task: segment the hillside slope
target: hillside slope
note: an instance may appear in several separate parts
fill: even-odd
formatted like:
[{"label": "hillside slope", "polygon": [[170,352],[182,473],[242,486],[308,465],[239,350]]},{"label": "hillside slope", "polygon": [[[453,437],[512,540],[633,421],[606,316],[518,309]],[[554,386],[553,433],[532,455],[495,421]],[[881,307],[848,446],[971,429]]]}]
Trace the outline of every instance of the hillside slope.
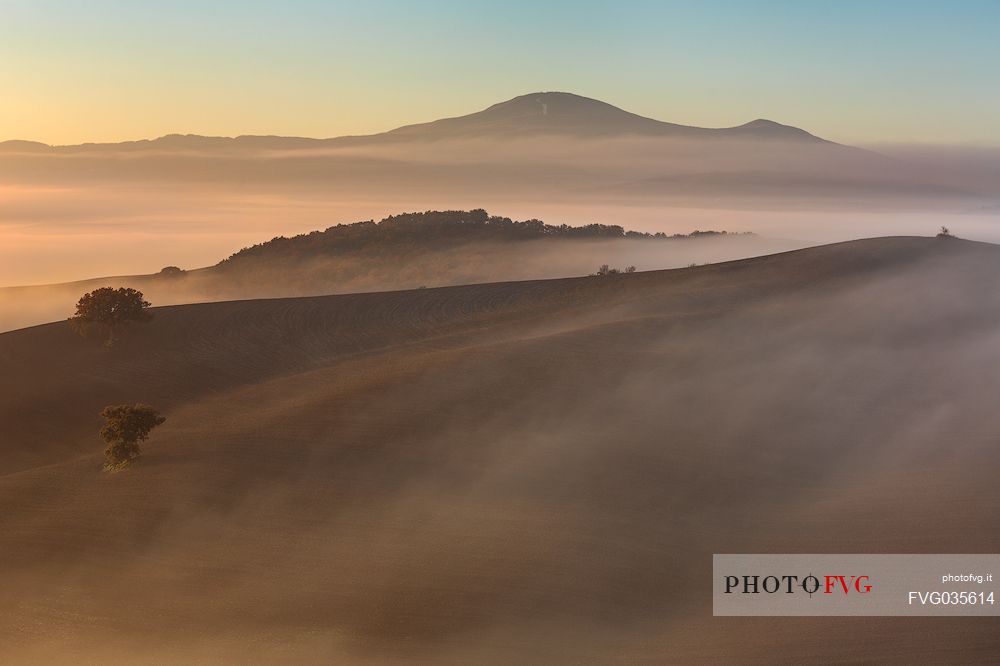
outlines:
[{"label": "hillside slope", "polygon": [[252,298],[269,298],[396,290],[464,284],[580,276],[595,272],[602,264],[620,267],[631,265],[647,270],[735,259],[801,247],[806,243],[759,238],[752,234],[698,231],[686,235],[644,234],[613,225],[548,225],[538,220],[516,221],[478,211],[431,211],[394,215],[381,220],[343,224],[291,237],[280,237],[245,248],[211,267],[186,271],[168,270],[155,274],[105,277],[58,284],[0,288],[0,332],[63,319],[72,314],[75,303],[85,293],[102,286],[139,288],[156,306]]},{"label": "hillside slope", "polygon": [[[1000,490],[993,474],[1000,457],[996,351],[1000,342],[999,247],[956,240],[889,238],[846,243],[712,266],[630,275],[158,308],[152,324],[134,330],[112,351],[73,336],[62,324],[0,334],[0,629],[0,661],[81,660],[108,663],[204,661],[527,663],[773,662],[778,654],[797,660],[943,661],[961,647],[963,659],[991,659],[1000,645],[993,619],[711,618],[711,554],[715,552],[1000,552]],[[134,468],[116,475],[102,473],[97,411],[106,403],[150,401],[169,417]]]}]

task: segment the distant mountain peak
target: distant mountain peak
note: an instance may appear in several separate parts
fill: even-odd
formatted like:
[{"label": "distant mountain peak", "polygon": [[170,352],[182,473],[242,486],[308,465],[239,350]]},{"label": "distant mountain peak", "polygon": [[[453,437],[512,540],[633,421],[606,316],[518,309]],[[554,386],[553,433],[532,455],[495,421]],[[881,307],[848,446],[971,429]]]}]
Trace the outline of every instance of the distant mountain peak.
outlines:
[{"label": "distant mountain peak", "polygon": [[395,139],[498,138],[550,134],[584,137],[601,137],[619,135],[664,136],[702,138],[730,136],[734,138],[777,139],[820,142],[824,141],[803,130],[761,118],[732,128],[709,128],[680,125],[638,115],[602,101],[567,92],[545,91],[525,94],[492,105],[481,111],[462,116],[402,127],[379,136]]},{"label": "distant mountain peak", "polygon": [[549,91],[521,95],[506,101],[494,104],[486,109],[483,113],[511,111],[516,112],[526,112],[546,116],[549,112],[576,113],[596,112],[601,113],[616,113],[628,115],[634,115],[605,102],[566,92]]},{"label": "distant mountain peak", "polygon": [[381,134],[323,139],[271,136],[242,136],[235,138],[174,133],[150,140],[130,141],[114,144],[87,144],[53,147],[32,142],[12,141],[0,143],[0,152],[89,149],[102,150],[139,150],[150,147],[165,149],[203,149],[231,147],[262,148],[301,148],[334,143],[345,145],[361,145],[372,143],[461,139],[505,139],[544,136],[561,136],[579,138],[605,138],[619,136],[664,137],[701,139],[728,138],[762,141],[787,141],[829,143],[801,129],[765,119],[757,119],[740,126],[725,128],[709,128],[681,125],[644,117],[599,100],[568,92],[540,91],[521,95],[466,115],[401,127]]},{"label": "distant mountain peak", "polygon": [[570,93],[550,91],[525,94],[490,106],[484,110],[463,116],[398,128],[384,135],[393,138],[420,138],[435,139],[453,137],[480,137],[491,138],[523,135],[556,134],[580,136],[599,136],[630,133],[641,134],[661,133],[665,127],[680,127],[642,117],[601,101]]}]

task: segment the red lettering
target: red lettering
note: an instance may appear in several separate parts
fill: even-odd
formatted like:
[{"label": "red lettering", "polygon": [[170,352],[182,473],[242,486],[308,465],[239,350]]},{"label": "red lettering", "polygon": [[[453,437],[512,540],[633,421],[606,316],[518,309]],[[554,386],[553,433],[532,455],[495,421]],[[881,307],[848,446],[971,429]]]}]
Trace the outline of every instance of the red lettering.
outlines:
[{"label": "red lettering", "polygon": [[832,594],[838,580],[846,593],[847,589],[847,584],[844,576],[837,576],[825,575],[825,594]]},{"label": "red lettering", "polygon": [[866,584],[871,578],[866,575],[863,576],[825,575],[825,594],[832,594],[839,589],[845,594],[850,594],[852,587],[857,593],[866,594],[870,592],[872,588],[871,584]]}]

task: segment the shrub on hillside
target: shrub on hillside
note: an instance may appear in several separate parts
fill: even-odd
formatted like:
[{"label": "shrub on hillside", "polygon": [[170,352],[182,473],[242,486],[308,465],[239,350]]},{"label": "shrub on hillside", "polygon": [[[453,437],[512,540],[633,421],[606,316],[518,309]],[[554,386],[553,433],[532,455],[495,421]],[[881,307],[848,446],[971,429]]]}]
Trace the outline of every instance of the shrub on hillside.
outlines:
[{"label": "shrub on hillside", "polygon": [[630,274],[636,272],[636,267],[632,265],[628,266],[624,269],[612,268],[607,264],[604,264],[599,267],[597,271],[593,276],[604,276],[622,274]]},{"label": "shrub on hillside", "polygon": [[153,407],[139,403],[109,406],[105,407],[100,414],[107,420],[100,433],[107,445],[105,452],[105,470],[115,471],[126,467],[141,454],[139,442],[147,439],[152,429],[166,421]]}]

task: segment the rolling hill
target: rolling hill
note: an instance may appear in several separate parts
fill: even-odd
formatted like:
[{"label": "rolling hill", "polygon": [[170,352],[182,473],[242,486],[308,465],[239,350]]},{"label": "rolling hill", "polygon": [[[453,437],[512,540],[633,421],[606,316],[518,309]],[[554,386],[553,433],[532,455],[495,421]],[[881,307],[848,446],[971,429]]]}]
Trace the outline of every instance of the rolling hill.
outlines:
[{"label": "rolling hill", "polygon": [[[133,329],[114,350],[76,337],[61,323],[0,334],[0,601],[0,662],[73,660],[100,663],[243,661],[434,663],[771,663],[782,654],[803,662],[866,660],[900,662],[992,659],[1000,645],[993,618],[712,618],[710,554],[720,552],[999,552],[1000,489],[995,482],[1000,426],[995,407],[1000,247],[952,239],[897,237],[843,243],[716,265],[618,276],[498,283],[392,292],[159,307],[151,324]],[[102,473],[98,410],[106,404],[136,400],[152,403],[168,416],[132,470]]]},{"label": "rolling hill", "polygon": [[741,258],[799,247],[805,243],[758,238],[755,234],[706,231],[672,235],[627,231],[618,225],[549,225],[537,219],[519,221],[478,211],[431,211],[393,215],[381,220],[336,225],[327,229],[289,237],[279,237],[247,247],[210,267],[184,271],[172,266],[154,274],[102,277],[61,284],[0,288],[0,332],[68,317],[80,296],[96,288],[126,286],[141,289],[154,304],[161,305],[253,298],[317,295],[588,275],[604,264],[623,268],[631,264],[645,270]]}]

